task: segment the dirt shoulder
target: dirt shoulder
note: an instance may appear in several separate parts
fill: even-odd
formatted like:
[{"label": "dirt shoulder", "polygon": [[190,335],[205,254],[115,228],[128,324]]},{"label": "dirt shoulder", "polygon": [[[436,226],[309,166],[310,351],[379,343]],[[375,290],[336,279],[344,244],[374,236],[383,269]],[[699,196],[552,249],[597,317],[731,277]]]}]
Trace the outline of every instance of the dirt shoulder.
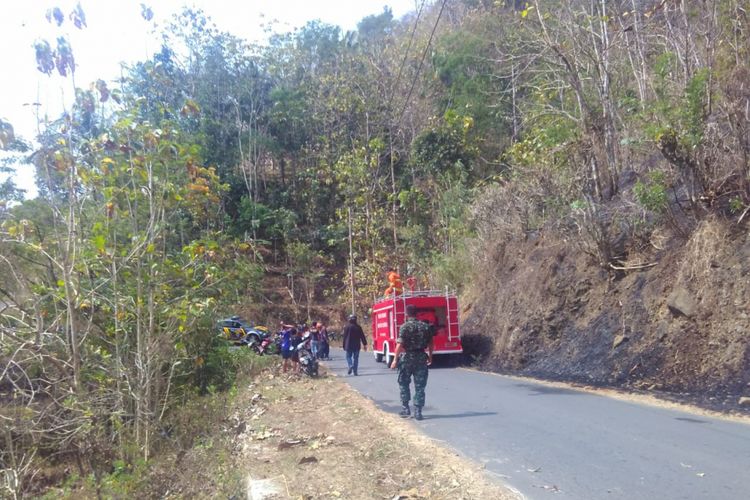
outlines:
[{"label": "dirt shoulder", "polygon": [[409,422],[378,410],[374,405],[334,377],[325,375],[315,380],[280,374],[276,369],[264,373],[243,389],[237,405],[227,424],[235,430],[234,446],[236,459],[246,467],[245,487],[248,499],[292,498],[403,499],[425,498],[436,499],[492,499],[516,498],[512,493],[486,475],[479,465],[470,462],[422,435]]}]

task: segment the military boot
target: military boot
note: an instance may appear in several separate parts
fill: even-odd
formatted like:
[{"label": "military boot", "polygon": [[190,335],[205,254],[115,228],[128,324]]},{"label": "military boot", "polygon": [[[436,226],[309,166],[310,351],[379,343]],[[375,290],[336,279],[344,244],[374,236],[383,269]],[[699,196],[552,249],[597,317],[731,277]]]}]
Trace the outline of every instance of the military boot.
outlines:
[{"label": "military boot", "polygon": [[423,420],[422,409],[423,408],[419,406],[415,406],[415,419],[420,421]]},{"label": "military boot", "polygon": [[409,406],[408,404],[404,404],[399,414],[402,418],[407,418],[411,415]]}]

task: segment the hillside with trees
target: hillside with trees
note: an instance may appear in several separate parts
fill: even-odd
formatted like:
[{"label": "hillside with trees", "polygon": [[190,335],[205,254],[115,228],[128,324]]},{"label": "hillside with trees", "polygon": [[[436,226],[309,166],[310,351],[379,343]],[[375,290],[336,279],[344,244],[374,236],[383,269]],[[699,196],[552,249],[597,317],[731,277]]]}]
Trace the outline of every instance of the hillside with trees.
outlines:
[{"label": "hillside with trees", "polygon": [[[482,368],[597,384],[687,393],[707,404],[733,406],[750,388],[750,234],[750,14],[745,0],[604,0],[540,1],[437,0],[398,20],[389,10],[364,18],[352,32],[314,21],[259,46],[217,29],[203,11],[184,10],[163,31],[163,45],[152,58],[129,66],[117,81],[76,82],[74,53],[65,38],[37,42],[33,51],[40,73],[66,76],[76,98],[63,115],[41,125],[37,139],[16,137],[11,123],[0,121],[0,148],[36,167],[39,197],[27,200],[9,180],[0,186],[0,439],[0,463],[13,493],[27,492],[40,463],[68,461],[99,484],[116,463],[146,462],[161,446],[175,409],[200,396],[228,390],[245,359],[216,339],[215,320],[238,306],[275,326],[281,315],[309,321],[311,308],[323,303],[344,315],[352,302],[362,315],[384,287],[384,270],[393,265],[425,287],[460,291],[466,352]],[[84,10],[49,12],[49,23],[87,29]]]}]

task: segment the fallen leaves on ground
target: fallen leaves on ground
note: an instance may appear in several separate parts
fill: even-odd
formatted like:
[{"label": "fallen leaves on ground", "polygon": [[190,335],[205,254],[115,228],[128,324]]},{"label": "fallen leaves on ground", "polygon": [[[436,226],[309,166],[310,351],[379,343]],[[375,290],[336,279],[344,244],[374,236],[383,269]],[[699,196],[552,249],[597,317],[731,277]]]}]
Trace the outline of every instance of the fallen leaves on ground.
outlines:
[{"label": "fallen leaves on ground", "polygon": [[245,465],[250,480],[273,478],[283,498],[349,498],[414,499],[509,499],[515,496],[487,476],[473,464],[462,459],[423,435],[412,424],[377,409],[374,404],[334,377],[323,376],[315,380],[291,375],[284,375],[269,371],[245,390],[244,404],[239,404],[230,419],[236,427],[242,422],[247,422],[246,430],[235,437],[235,452],[241,454],[236,459]]}]

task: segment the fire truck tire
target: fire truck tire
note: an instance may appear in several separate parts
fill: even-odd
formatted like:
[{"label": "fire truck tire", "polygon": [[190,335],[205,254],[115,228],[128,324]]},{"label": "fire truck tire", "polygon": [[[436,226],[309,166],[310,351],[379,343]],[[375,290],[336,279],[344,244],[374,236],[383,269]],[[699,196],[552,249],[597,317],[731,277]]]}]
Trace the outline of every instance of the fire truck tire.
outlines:
[{"label": "fire truck tire", "polygon": [[383,353],[375,352],[375,361],[379,363],[383,361]]}]

